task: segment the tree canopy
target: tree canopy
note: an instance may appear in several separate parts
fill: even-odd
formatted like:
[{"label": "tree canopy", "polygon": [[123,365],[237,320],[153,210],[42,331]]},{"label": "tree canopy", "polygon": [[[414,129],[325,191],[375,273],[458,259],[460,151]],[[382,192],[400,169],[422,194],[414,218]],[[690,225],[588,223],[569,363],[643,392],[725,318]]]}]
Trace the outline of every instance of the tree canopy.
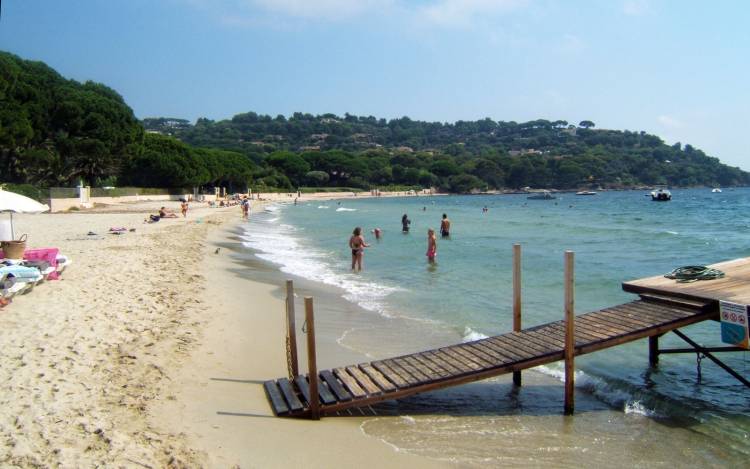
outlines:
[{"label": "tree canopy", "polygon": [[150,187],[224,186],[239,191],[249,186],[261,190],[292,190],[304,185],[368,188],[397,185],[432,187],[454,192],[533,186],[564,189],[588,187],[624,188],[639,185],[668,184],[676,186],[726,186],[750,184],[749,173],[722,164],[689,144],[666,145],[659,137],[642,132],[595,129],[594,121],[582,120],[577,127],[566,120],[496,121],[488,118],[450,123],[416,121],[406,117],[389,120],[368,116],[296,113],[289,117],[244,113],[219,122],[200,117],[193,125],[186,119],[160,116],[139,121],[118,93],[102,84],[67,80],[41,62],[28,61],[0,51],[0,181],[44,187],[76,184],[80,179],[90,184],[128,184]]}]

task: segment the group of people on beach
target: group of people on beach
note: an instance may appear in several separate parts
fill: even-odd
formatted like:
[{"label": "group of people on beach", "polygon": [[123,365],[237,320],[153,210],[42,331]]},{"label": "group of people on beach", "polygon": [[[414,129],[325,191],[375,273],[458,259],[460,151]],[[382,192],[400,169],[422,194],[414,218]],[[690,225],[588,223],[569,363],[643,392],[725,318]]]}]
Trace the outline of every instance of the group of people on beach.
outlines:
[{"label": "group of people on beach", "polygon": [[[349,245],[352,255],[351,269],[361,271],[364,248],[369,247],[363,236],[361,227],[355,227],[349,241]],[[437,241],[434,229],[428,227],[427,236],[427,247],[426,256],[430,264],[434,264],[437,254]],[[440,233],[442,238],[449,238],[451,229],[451,221],[444,212],[440,226]],[[406,213],[401,218],[402,228],[402,233],[406,234],[409,232],[411,221]],[[379,227],[371,230],[377,240],[381,239],[382,231]]]}]

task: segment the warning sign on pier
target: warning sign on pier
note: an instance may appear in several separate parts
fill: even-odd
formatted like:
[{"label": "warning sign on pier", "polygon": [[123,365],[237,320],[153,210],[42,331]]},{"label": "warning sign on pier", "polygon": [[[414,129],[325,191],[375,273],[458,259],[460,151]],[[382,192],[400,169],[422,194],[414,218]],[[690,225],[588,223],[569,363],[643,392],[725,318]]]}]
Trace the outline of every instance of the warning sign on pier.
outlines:
[{"label": "warning sign on pier", "polygon": [[750,318],[750,306],[734,303],[724,301],[720,301],[721,333],[722,342],[747,349],[750,348],[748,321]]}]

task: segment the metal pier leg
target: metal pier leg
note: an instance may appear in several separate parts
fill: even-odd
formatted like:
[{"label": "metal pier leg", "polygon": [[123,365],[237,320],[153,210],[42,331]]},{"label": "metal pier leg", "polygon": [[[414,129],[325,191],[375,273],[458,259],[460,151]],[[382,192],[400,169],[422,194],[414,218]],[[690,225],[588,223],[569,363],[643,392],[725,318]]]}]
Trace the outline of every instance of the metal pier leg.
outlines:
[{"label": "metal pier leg", "polygon": [[658,366],[659,354],[659,335],[649,336],[649,365],[653,367]]},{"label": "metal pier leg", "polygon": [[744,384],[745,386],[750,387],[750,382],[721,361],[712,354],[705,348],[701,346],[676,329],[672,331],[686,342],[692,346],[695,350],[711,360],[728,373]]}]

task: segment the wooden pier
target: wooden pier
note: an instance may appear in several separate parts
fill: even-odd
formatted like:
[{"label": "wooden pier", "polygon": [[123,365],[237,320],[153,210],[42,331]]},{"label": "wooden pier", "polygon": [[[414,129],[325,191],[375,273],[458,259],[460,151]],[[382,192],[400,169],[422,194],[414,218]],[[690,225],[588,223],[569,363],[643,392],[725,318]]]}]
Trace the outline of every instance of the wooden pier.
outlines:
[{"label": "wooden pier", "polygon": [[[750,276],[750,258],[716,265],[727,273],[725,279],[689,284],[679,284],[656,277],[623,283],[623,289],[642,295],[638,300],[574,317],[572,253],[566,253],[566,276],[565,319],[520,330],[520,271],[515,269],[520,262],[520,249],[514,250],[514,331],[488,338],[397,357],[319,371],[315,358],[313,307],[312,298],[305,298],[308,344],[308,374],[297,374],[296,351],[292,355],[288,346],[289,377],[266,381],[264,387],[273,411],[278,416],[308,417],[316,419],[323,415],[334,415],[351,408],[363,408],[382,401],[402,398],[419,393],[481,380],[507,373],[513,373],[515,383],[520,385],[520,370],[562,360],[566,361],[565,413],[573,412],[573,361],[575,357],[649,337],[650,363],[655,364],[659,352],[658,337],[686,326],[708,320],[719,320],[718,300],[725,297],[750,299],[750,283],[744,280],[744,275]],[[287,317],[294,315],[293,297],[287,301]]]}]

